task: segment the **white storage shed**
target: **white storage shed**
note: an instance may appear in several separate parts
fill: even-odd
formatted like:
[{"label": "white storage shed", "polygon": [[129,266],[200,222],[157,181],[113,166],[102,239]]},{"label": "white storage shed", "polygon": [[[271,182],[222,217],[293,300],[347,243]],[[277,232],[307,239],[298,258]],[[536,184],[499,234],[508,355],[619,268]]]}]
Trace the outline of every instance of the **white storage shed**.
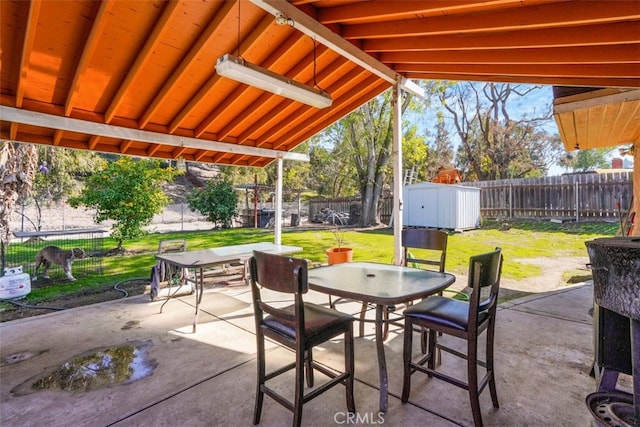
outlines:
[{"label": "white storage shed", "polygon": [[474,229],[480,227],[480,188],[436,183],[424,182],[403,187],[403,220],[404,226],[415,227],[426,227],[459,230]]}]

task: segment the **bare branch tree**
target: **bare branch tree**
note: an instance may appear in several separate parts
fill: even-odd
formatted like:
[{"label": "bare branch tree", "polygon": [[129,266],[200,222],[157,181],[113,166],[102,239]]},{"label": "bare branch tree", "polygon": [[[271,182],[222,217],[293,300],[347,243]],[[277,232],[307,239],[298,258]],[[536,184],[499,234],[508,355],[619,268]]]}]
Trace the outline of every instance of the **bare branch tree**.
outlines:
[{"label": "bare branch tree", "polygon": [[524,114],[518,120],[513,119],[513,103],[520,98],[542,87],[491,83],[482,84],[470,83],[459,83],[440,93],[440,100],[451,116],[461,143],[457,159],[457,166],[465,173],[467,180],[474,179],[482,180],[543,175],[558,157],[557,152],[562,148],[558,138],[548,135],[541,126],[551,119],[551,105],[545,107],[539,116],[534,108],[534,117]]}]

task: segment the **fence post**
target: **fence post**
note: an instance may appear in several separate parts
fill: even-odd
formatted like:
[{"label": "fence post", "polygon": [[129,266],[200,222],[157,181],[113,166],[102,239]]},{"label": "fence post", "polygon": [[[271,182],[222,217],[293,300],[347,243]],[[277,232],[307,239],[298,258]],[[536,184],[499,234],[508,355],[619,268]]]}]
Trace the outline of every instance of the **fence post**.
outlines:
[{"label": "fence post", "polygon": [[512,191],[513,185],[511,179],[509,182],[509,219],[512,220],[513,216],[512,212],[513,208],[513,196]]},{"label": "fence post", "polygon": [[578,184],[577,180],[574,184],[575,188],[574,192],[575,194],[575,202],[576,218],[576,222],[579,222],[579,205],[578,188]]}]

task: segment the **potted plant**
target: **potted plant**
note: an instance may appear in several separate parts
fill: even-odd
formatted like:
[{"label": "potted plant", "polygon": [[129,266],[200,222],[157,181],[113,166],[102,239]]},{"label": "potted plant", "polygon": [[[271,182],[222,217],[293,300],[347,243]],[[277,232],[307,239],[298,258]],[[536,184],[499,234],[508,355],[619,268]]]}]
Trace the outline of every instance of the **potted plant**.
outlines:
[{"label": "potted plant", "polygon": [[336,247],[331,248],[326,251],[328,258],[328,263],[329,265],[348,262],[352,262],[353,249],[348,247],[343,247],[344,239],[344,231],[339,229],[336,225],[332,232],[334,236],[336,243]]}]

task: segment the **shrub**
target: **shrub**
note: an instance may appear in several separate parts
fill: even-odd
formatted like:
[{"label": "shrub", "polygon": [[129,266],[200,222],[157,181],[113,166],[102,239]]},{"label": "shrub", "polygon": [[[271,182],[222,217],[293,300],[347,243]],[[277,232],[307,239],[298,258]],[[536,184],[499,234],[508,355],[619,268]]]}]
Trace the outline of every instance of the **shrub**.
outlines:
[{"label": "shrub", "polygon": [[187,201],[189,206],[192,210],[196,210],[206,217],[208,221],[217,226],[219,224],[224,228],[231,228],[232,220],[237,214],[237,209],[238,197],[232,186],[228,181],[222,180],[212,180],[207,182],[203,188],[194,189],[191,193],[187,195]]}]

